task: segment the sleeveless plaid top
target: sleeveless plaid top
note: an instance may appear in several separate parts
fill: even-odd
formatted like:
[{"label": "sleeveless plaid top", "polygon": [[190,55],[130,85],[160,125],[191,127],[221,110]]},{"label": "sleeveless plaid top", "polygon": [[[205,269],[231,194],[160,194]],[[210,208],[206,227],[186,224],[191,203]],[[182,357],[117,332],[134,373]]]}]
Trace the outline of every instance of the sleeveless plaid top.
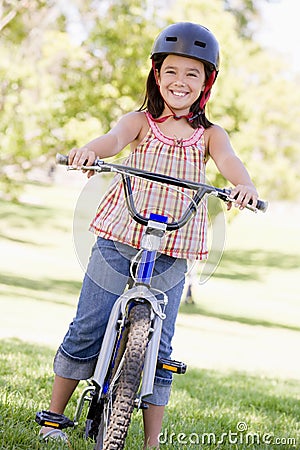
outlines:
[{"label": "sleeveless plaid top", "polygon": [[[205,147],[203,134],[204,128],[197,128],[189,139],[179,139],[165,136],[151,118],[150,114],[145,112],[149,125],[149,130],[140,144],[129,155],[123,164],[141,169],[198,182],[205,183]],[[141,238],[145,228],[133,220],[128,212],[125,201],[121,176],[117,174],[99,206],[96,216],[91,223],[90,230],[99,236],[140,248]],[[168,216],[170,221],[179,219],[190,201],[189,196],[193,196],[193,191],[183,188],[175,188],[132,177],[131,181],[134,201],[137,209],[140,213],[147,217],[152,213]],[[199,207],[196,215],[183,228],[166,234],[161,252],[173,257],[189,259],[206,259],[208,254],[206,241],[207,219],[206,204],[204,200]]]}]

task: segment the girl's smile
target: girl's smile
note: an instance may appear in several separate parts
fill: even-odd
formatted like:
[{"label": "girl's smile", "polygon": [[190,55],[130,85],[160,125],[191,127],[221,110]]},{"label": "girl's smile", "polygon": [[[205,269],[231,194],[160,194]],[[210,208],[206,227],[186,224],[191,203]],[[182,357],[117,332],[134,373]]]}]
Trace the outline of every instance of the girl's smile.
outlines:
[{"label": "girl's smile", "polygon": [[158,78],[161,94],[165,102],[167,107],[170,107],[179,114],[185,114],[189,112],[190,107],[199,97],[201,92],[204,88],[205,84],[205,74],[203,62],[193,59],[172,54],[167,56],[163,62]]}]

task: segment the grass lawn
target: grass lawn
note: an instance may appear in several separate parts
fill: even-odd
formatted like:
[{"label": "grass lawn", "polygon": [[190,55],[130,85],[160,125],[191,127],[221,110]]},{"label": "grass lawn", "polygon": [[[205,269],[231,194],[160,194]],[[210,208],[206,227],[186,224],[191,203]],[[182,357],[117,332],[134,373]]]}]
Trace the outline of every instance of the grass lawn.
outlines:
[{"label": "grass lawn", "polygon": [[[205,284],[193,283],[194,305],[182,305],[178,319],[174,347],[174,357],[186,361],[189,369],[186,375],[176,377],[172,397],[165,417],[161,448],[279,449],[300,448],[299,417],[300,366],[298,352],[300,341],[300,308],[299,303],[300,245],[298,233],[300,215],[299,208],[290,204],[273,204],[267,214],[254,214],[244,210],[227,228],[225,251],[215,274]],[[82,204],[88,209],[89,217],[97,202],[89,190],[99,186],[89,184],[81,191],[84,184],[79,174],[59,174],[57,183],[53,187],[31,182],[26,188],[23,203],[18,205],[0,200],[0,245],[2,257],[0,263],[0,449],[11,450],[17,449],[70,448],[61,444],[44,445],[37,440],[38,426],[33,422],[36,410],[47,408],[52,384],[52,360],[54,352],[74,314],[85,263],[92,238],[81,230],[86,227],[86,219],[82,213]],[[135,413],[126,448],[134,450],[142,447],[141,415]],[[69,432],[72,449],[92,449],[93,445],[82,440],[83,423],[76,430]],[[72,418],[78,392],[68,406],[67,414]],[[74,251],[73,234],[77,255],[77,259]]]},{"label": "grass lawn", "polygon": [[[204,369],[190,369],[185,375],[176,377],[173,394],[165,417],[161,440],[163,449],[183,448],[192,449],[212,448],[231,449],[296,449],[300,438],[298,421],[300,412],[299,399],[299,381],[274,379],[237,372],[226,373]],[[69,431],[71,448],[65,444],[43,444],[37,439],[38,427],[34,421],[36,411],[44,408],[48,401],[52,383],[51,366],[52,352],[48,347],[31,344],[15,339],[4,339],[0,345],[1,364],[0,369],[0,415],[1,421],[0,448],[8,450],[61,449],[93,450],[93,444],[82,439],[84,420],[75,430]],[[140,413],[134,413],[126,447],[129,450],[140,450],[142,446],[142,426]],[[66,414],[73,417],[77,393],[68,406]]]}]

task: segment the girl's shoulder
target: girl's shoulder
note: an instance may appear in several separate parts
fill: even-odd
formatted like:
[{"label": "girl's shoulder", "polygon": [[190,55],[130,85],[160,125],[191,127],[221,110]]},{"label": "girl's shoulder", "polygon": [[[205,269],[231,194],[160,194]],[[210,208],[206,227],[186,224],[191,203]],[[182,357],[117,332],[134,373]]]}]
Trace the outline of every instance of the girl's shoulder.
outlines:
[{"label": "girl's shoulder", "polygon": [[147,119],[145,111],[134,111],[127,114],[128,122],[129,126],[131,123],[134,128],[134,129],[138,131],[132,144],[133,148],[134,148],[143,140],[147,133],[149,129],[149,123]]},{"label": "girl's shoulder", "polygon": [[227,152],[232,152],[232,147],[230,141],[229,136],[225,129],[218,125],[215,124],[205,130],[204,135],[205,144],[207,156],[212,156],[214,160],[217,159],[218,155],[223,155]]},{"label": "girl's shoulder", "polygon": [[206,131],[204,132],[207,137],[222,136],[223,134],[223,136],[227,135],[227,133],[224,128],[217,124],[214,124],[204,130]]},{"label": "girl's shoulder", "polygon": [[224,128],[216,124],[213,124],[213,125],[206,129],[205,128],[204,135],[205,143],[207,148],[209,148],[209,144],[212,142],[216,141],[220,142],[223,141],[223,142],[228,140],[228,135]]},{"label": "girl's shoulder", "polygon": [[126,114],[122,117],[122,120],[129,126],[133,126],[135,130],[136,129],[141,129],[148,125],[146,114],[144,111],[133,111]]},{"label": "girl's shoulder", "polygon": [[135,129],[138,129],[139,127],[143,127],[145,123],[147,123],[146,115],[145,112],[141,111],[132,111],[123,115],[120,121],[127,124],[128,125],[133,125]]}]

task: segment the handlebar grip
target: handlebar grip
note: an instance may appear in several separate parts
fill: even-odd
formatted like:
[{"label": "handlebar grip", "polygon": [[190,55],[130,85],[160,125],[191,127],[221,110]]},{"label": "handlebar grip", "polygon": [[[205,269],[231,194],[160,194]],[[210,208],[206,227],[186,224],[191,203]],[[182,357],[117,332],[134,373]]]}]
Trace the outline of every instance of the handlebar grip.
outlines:
[{"label": "handlebar grip", "polygon": [[257,202],[256,208],[262,212],[266,212],[266,211],[268,207],[268,203],[267,201],[259,200]]},{"label": "handlebar grip", "polygon": [[[233,200],[229,199],[229,198],[231,194],[231,189],[223,188],[225,189],[220,189],[216,188],[217,194],[218,192],[217,196],[222,200],[226,202],[231,201]],[[257,202],[256,209],[262,212],[266,212],[266,211],[268,207],[268,203],[269,202],[258,199]],[[253,203],[251,199],[246,207],[247,208],[248,206],[248,209],[252,209],[251,207]],[[234,197],[237,198],[238,194]]]},{"label": "handlebar grip", "polygon": [[66,155],[62,155],[64,154],[57,153],[56,156],[56,164],[63,165],[67,165],[69,164],[68,160],[68,156]]},{"label": "handlebar grip", "polygon": [[[266,212],[266,211],[268,207],[268,202],[258,199],[257,201],[256,208],[256,209],[261,211],[262,212]],[[250,200],[248,204],[250,206],[252,206],[252,200]]]},{"label": "handlebar grip", "polygon": [[[260,210],[262,212],[266,212],[266,211],[268,207],[268,202],[258,199],[257,201],[256,208],[254,209]],[[250,206],[252,206],[253,203],[251,199],[248,204]]]}]

